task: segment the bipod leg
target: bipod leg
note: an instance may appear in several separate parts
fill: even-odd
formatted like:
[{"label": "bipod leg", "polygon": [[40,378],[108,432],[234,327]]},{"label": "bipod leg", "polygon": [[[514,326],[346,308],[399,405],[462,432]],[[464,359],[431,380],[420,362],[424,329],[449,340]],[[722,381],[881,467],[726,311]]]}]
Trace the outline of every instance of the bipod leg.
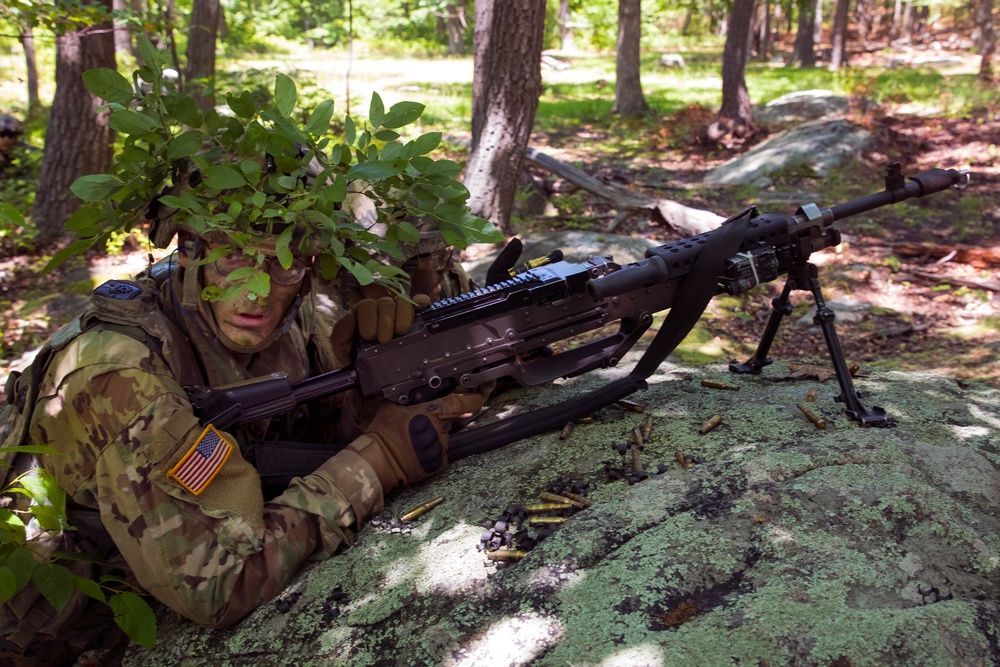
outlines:
[{"label": "bipod leg", "polygon": [[792,306],[789,297],[790,293],[794,287],[794,280],[790,276],[785,284],[782,292],[779,296],[772,299],[772,312],[755,353],[749,360],[743,363],[733,362],[729,364],[729,371],[740,374],[752,373],[757,374],[765,367],[772,363],[772,359],[768,357],[768,353],[783,317],[791,314]]},{"label": "bipod leg", "polygon": [[845,411],[848,417],[868,426],[884,427],[895,426],[892,420],[881,407],[874,406],[870,412],[862,406],[859,395],[855,388],[834,326],[835,312],[827,306],[822,294],[815,265],[806,263],[807,271],[802,289],[807,289],[812,293],[817,309],[813,322],[821,327],[842,393],[836,400],[845,403]]}]

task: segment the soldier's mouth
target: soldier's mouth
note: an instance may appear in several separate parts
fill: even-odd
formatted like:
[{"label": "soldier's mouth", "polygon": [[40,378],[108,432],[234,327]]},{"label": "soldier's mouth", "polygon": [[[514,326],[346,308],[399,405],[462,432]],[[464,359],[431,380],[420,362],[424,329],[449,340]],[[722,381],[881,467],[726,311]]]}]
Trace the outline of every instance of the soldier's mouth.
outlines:
[{"label": "soldier's mouth", "polygon": [[258,328],[267,325],[270,320],[270,316],[265,313],[253,313],[244,312],[240,313],[235,313],[232,317],[232,323],[237,326],[241,327]]}]

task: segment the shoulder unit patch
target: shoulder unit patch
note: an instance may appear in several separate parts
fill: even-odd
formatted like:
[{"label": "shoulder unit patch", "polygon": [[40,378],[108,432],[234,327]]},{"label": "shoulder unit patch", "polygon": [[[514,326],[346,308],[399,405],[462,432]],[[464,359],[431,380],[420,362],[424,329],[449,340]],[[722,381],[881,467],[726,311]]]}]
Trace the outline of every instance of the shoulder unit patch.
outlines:
[{"label": "shoulder unit patch", "polygon": [[192,447],[176,465],[166,474],[191,493],[197,496],[204,491],[217,474],[233,450],[233,445],[209,423]]}]

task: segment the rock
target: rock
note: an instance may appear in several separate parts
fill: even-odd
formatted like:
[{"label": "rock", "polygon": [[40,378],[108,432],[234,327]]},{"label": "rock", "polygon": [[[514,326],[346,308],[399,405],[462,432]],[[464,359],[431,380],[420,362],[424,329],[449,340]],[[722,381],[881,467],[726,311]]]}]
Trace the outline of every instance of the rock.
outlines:
[{"label": "rock", "polygon": [[[647,238],[579,231],[555,231],[526,234],[520,237],[524,245],[520,262],[546,256],[556,249],[562,249],[568,259],[580,260],[595,256],[611,255],[620,264],[635,262],[645,257],[645,253],[648,248],[660,244]],[[468,261],[463,261],[463,265],[476,282],[481,285],[485,284],[485,273],[499,251],[495,250],[487,254],[478,256]]]},{"label": "rock", "polygon": [[[685,367],[665,363],[650,379],[650,389],[634,395],[645,415],[610,405],[564,440],[553,432],[452,463],[442,476],[391,495],[386,508],[395,516],[440,495],[446,499],[401,535],[364,528],[356,546],[304,570],[283,595],[281,605],[266,603],[233,629],[207,630],[161,609],[156,648],[133,647],[98,664],[131,667],[243,665],[296,667],[402,665],[734,665],[996,665],[996,629],[1000,620],[1000,463],[995,452],[1000,439],[1000,391],[931,374],[870,371],[855,382],[899,421],[894,429],[863,428],[845,417],[836,381],[788,380],[789,364],[779,361],[757,376],[732,376],[723,366]],[[559,480],[586,482],[592,506],[574,513],[521,560],[498,572],[477,548],[487,520],[497,519],[512,502],[528,502]],[[621,366],[539,388],[513,390],[494,399],[492,411],[531,410],[603,385],[626,372],[635,354]],[[603,464],[632,465],[613,449],[647,414],[655,421],[640,460],[649,471],[666,470],[634,485],[610,479]],[[814,387],[819,393],[811,408],[828,423],[820,431],[795,408]],[[712,390],[699,384],[704,377],[740,386],[738,391]],[[697,431],[712,414],[723,415],[721,425],[704,436]]]},{"label": "rock", "polygon": [[659,60],[660,67],[670,68],[671,67],[677,67],[682,69],[686,67],[685,61],[682,55],[678,54],[662,54]]},{"label": "rock", "polygon": [[739,185],[752,183],[760,178],[788,168],[803,166],[810,168],[819,176],[823,176],[830,171],[858,158],[860,154],[873,140],[872,135],[866,130],[846,120],[841,119],[829,120],[820,119],[808,122],[769,138],[746,153],[727,162],[708,174],[704,180],[706,185]]},{"label": "rock", "polygon": [[849,111],[852,102],[850,98],[839,96],[828,90],[805,90],[786,94],[756,108],[753,113],[755,122],[764,123],[772,123],[807,120],[836,116],[842,116]]},{"label": "rock", "polygon": [[[836,318],[836,322],[857,322],[862,320],[869,313],[873,310],[872,304],[850,297],[843,297],[839,299],[827,301],[827,306],[834,311]],[[817,310],[814,304],[807,313],[797,320],[799,324],[812,325]]]}]

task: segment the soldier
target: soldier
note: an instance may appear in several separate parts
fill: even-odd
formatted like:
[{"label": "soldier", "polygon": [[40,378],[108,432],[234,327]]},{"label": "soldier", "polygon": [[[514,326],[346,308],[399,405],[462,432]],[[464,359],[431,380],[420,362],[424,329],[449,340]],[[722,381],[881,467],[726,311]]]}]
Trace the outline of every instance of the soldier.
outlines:
[{"label": "soldier", "polygon": [[[241,230],[242,248],[220,230],[200,236],[182,224],[154,225],[151,240],[163,248],[176,236],[178,248],[157,276],[150,273],[137,282],[114,282],[97,289],[90,309],[50,343],[42,376],[15,378],[8,396],[23,396],[24,384],[36,382],[27,442],[50,445],[56,453],[33,458],[66,490],[73,533],[73,549],[111,560],[131,581],[180,614],[208,627],[228,627],[280,592],[306,560],[329,557],[352,540],[366,518],[382,509],[384,495],[398,486],[419,481],[439,471],[447,463],[447,434],[451,421],[479,410],[484,403],[479,395],[455,394],[421,405],[376,404],[354,413],[351,423],[334,428],[329,404],[307,406],[306,413],[255,422],[225,433],[199,423],[183,387],[191,385],[218,386],[281,371],[294,381],[343,365],[356,337],[387,339],[407,329],[415,306],[404,298],[351,298],[353,308],[335,324],[317,301],[311,254],[298,242],[294,260],[286,268],[276,259],[275,233]],[[58,615],[37,592],[25,589],[0,610],[0,664],[59,664],[90,647],[108,645],[116,636],[107,609],[80,595]],[[200,298],[203,287],[229,288],[231,273],[252,265],[259,252],[272,287],[267,298],[206,301]],[[277,464],[291,460],[300,462],[294,470]]]}]

